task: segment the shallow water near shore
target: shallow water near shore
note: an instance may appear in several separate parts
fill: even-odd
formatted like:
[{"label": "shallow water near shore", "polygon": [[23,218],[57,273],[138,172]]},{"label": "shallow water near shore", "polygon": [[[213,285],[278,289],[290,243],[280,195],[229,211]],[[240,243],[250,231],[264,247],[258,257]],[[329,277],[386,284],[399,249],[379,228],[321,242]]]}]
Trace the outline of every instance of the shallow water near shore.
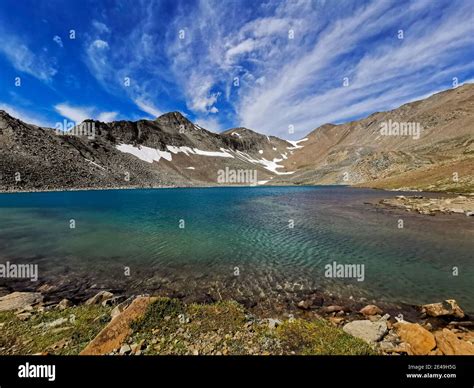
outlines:
[{"label": "shallow water near shore", "polygon": [[[39,284],[57,282],[73,289],[94,285],[98,287],[137,293],[146,292],[191,294],[205,292],[224,298],[250,298],[269,301],[273,298],[289,298],[296,293],[317,289],[337,295],[393,303],[423,304],[454,297],[467,312],[474,312],[474,231],[472,218],[461,215],[424,216],[399,210],[379,209],[367,203],[401,194],[374,190],[323,186],[315,187],[199,188],[88,191],[0,194],[0,262],[39,264]],[[341,264],[364,264],[365,276],[363,281],[325,277],[325,266],[334,262]],[[35,288],[34,282],[0,279],[0,286]],[[453,267],[458,267],[459,275],[453,277]],[[400,218],[404,224],[403,230],[398,228]],[[72,219],[76,228],[70,228]]]}]

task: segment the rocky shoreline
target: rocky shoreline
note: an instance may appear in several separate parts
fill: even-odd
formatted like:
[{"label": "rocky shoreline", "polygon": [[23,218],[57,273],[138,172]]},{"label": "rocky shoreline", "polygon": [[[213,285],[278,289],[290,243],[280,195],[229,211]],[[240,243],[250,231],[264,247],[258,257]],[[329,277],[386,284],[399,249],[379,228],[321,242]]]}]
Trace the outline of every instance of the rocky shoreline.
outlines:
[{"label": "rocky shoreline", "polygon": [[372,304],[361,306],[360,302],[343,305],[333,304],[318,294],[309,295],[284,311],[263,313],[234,301],[225,300],[202,303],[185,302],[176,298],[145,295],[129,296],[102,290],[83,302],[75,303],[66,298],[56,302],[39,292],[14,292],[0,297],[0,354],[177,354],[358,354],[409,355],[474,355],[474,322],[454,300],[420,306],[413,306],[408,315]]},{"label": "rocky shoreline", "polygon": [[459,214],[469,216],[474,216],[474,194],[468,194],[466,195],[462,195],[446,197],[429,198],[420,195],[410,196],[398,195],[394,198],[380,200],[377,206],[402,209],[411,212],[416,212],[420,214],[434,216],[437,214]]}]

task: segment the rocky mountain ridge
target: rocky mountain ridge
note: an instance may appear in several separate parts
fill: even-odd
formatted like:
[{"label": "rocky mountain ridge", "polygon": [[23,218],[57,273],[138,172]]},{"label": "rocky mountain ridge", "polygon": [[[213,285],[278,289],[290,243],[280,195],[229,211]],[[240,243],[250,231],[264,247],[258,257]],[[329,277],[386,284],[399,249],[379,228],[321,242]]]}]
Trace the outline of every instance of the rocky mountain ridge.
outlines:
[{"label": "rocky mountain ridge", "polygon": [[[6,112],[0,110],[0,190],[8,191],[127,187],[203,186],[225,185],[290,184],[344,184],[394,189],[417,189],[468,192],[474,191],[474,84],[466,84],[457,88],[438,93],[426,99],[406,104],[389,112],[377,112],[364,119],[338,125],[326,124],[314,130],[301,140],[296,142],[264,135],[247,128],[234,128],[218,134],[196,125],[178,112],[167,113],[153,120],[103,122],[87,120],[69,132],[35,126],[12,117]],[[222,171],[234,171],[222,180]]]}]

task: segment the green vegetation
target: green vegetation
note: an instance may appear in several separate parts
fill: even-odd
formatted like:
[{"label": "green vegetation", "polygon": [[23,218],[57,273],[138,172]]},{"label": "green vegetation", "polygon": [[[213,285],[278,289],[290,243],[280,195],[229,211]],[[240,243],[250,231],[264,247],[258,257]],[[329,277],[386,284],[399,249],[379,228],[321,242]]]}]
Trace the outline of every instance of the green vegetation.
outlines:
[{"label": "green vegetation", "polygon": [[165,298],[161,298],[150,305],[143,318],[132,324],[133,332],[127,343],[147,343],[145,354],[257,354],[268,355],[272,354],[335,355],[364,355],[375,354],[374,350],[366,343],[349,335],[321,319],[311,320],[295,319],[285,321],[275,329],[271,329],[266,320],[255,320],[246,315],[244,308],[236,302],[224,301],[209,305],[193,304],[187,306],[177,301]]},{"label": "green vegetation", "polygon": [[[232,301],[223,301],[212,304],[185,304],[175,299],[159,298],[149,305],[144,315],[131,324],[132,334],[124,341],[130,345],[136,344],[135,349],[140,349],[140,354],[176,354],[241,355],[245,354],[264,355],[296,354],[309,355],[358,355],[375,354],[374,350],[364,342],[345,333],[340,329],[321,319],[308,320],[298,319],[285,320],[277,327],[270,327],[268,320],[258,319],[247,312],[242,305]],[[26,354],[45,353],[68,355],[78,354],[99,332],[110,320],[110,307],[84,305],[61,310],[54,309],[42,312],[34,311],[28,319],[22,320],[12,312],[0,312],[0,354]]]},{"label": "green vegetation", "polygon": [[292,352],[296,354],[309,355],[366,355],[375,354],[374,350],[365,342],[349,335],[340,329],[335,327],[323,320],[306,321],[300,319],[296,319],[291,321],[286,321],[276,329],[276,335],[280,340],[285,353]]},{"label": "green vegetation", "polygon": [[94,338],[110,319],[110,307],[90,306],[83,305],[69,308],[61,311],[56,309],[42,312],[34,312],[29,320],[22,321],[12,312],[0,312],[0,354],[32,354],[45,352],[63,355],[70,355],[77,354]]}]

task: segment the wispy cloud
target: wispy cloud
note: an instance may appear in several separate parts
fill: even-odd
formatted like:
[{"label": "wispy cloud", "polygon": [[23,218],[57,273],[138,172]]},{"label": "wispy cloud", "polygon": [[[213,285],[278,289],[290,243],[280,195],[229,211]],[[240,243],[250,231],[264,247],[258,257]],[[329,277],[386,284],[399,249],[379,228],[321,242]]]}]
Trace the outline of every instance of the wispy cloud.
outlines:
[{"label": "wispy cloud", "polygon": [[140,110],[156,118],[157,117],[161,116],[163,113],[150,102],[139,99],[135,99],[137,100],[134,100],[135,104],[140,108]]},{"label": "wispy cloud", "polygon": [[57,72],[57,70],[54,58],[47,56],[44,52],[40,53],[36,53],[31,50],[26,43],[16,36],[5,32],[0,29],[0,54],[4,55],[15,69],[20,72],[26,73],[42,81],[49,82]]},{"label": "wispy cloud", "polygon": [[97,108],[93,107],[87,107],[73,106],[67,103],[61,103],[54,106],[54,109],[62,116],[76,123],[80,123],[87,119],[95,119],[104,122],[109,122],[115,120],[118,114],[119,113],[114,111],[108,112],[100,112]]},{"label": "wispy cloud", "polygon": [[56,34],[53,38],[53,40],[58,46],[62,48],[64,47],[61,37],[57,35]]},{"label": "wispy cloud", "polygon": [[60,115],[77,123],[80,123],[85,120],[92,118],[92,114],[93,108],[81,107],[75,107],[65,103],[61,103],[54,106],[55,109]]},{"label": "wispy cloud", "polygon": [[[372,1],[358,2],[343,0],[337,2],[296,0],[259,2],[224,2],[213,0],[202,0],[190,3],[180,2],[164,15],[161,3],[138,0],[132,4],[124,0],[130,7],[128,27],[117,35],[116,30],[122,21],[109,17],[109,10],[103,10],[101,20],[93,20],[84,42],[85,60],[91,73],[107,91],[121,98],[127,98],[142,111],[155,117],[167,110],[176,110],[184,106],[194,119],[214,128],[229,126],[245,126],[268,134],[297,138],[326,122],[341,122],[361,117],[376,111],[390,109],[419,97],[450,87],[454,76],[462,82],[474,74],[474,53],[473,6],[469,0],[411,0],[403,4],[393,1]],[[167,29],[159,29],[160,21],[166,20]],[[292,137],[287,131],[291,125],[296,133]],[[402,29],[403,39],[398,35]]]}]

